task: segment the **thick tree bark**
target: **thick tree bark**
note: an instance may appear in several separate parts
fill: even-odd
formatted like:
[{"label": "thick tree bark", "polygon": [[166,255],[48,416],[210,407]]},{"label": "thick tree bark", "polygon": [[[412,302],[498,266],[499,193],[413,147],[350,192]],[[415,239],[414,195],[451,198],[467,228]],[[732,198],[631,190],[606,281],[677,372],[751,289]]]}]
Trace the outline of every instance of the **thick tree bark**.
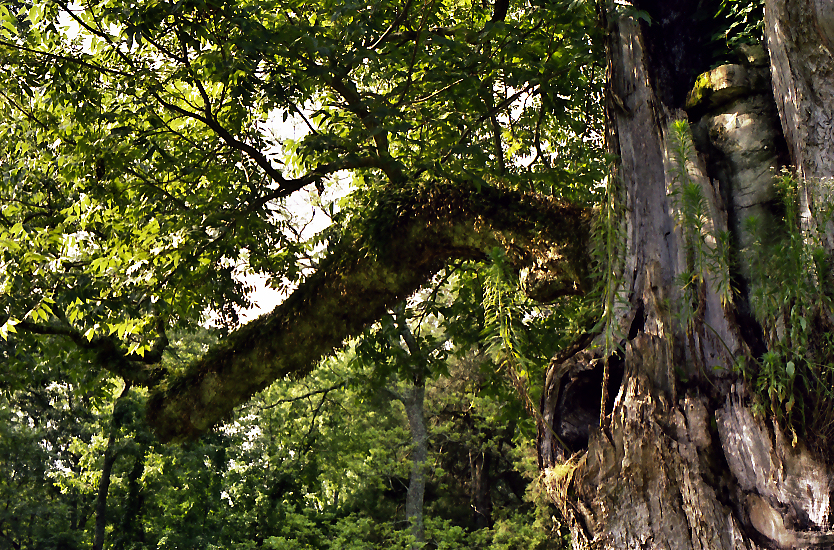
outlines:
[{"label": "thick tree bark", "polygon": [[[760,330],[745,309],[745,286],[729,301],[723,300],[716,281],[731,275],[741,281],[748,275],[743,252],[737,264],[727,264],[701,281],[690,278],[696,289],[691,322],[684,323],[674,314],[684,296],[678,278],[692,271],[691,241],[679,220],[680,205],[673,194],[680,172],[670,125],[677,119],[691,122],[698,151],[686,160],[688,176],[698,184],[709,207],[709,224],[703,234],[705,246],[716,246],[710,235],[729,229],[742,253],[751,236],[743,234],[741,221],[774,197],[768,169],[778,165],[778,136],[774,132],[773,110],[763,98],[755,65],[731,67],[712,73],[711,93],[718,91],[710,105],[690,103],[690,113],[683,111],[685,93],[694,83],[682,66],[690,59],[679,44],[698,44],[686,36],[698,2],[641,2],[634,5],[653,16],[653,29],[626,16],[613,23],[609,51],[609,145],[619,159],[616,176],[625,200],[625,239],[621,286],[628,301],[613,311],[611,320],[622,334],[621,351],[608,353],[599,340],[556,357],[549,368],[542,404],[540,458],[546,482],[571,525],[575,548],[827,548],[834,544],[834,532],[829,531],[831,478],[829,469],[801,444],[788,441],[777,423],[752,415],[750,390],[732,368],[737,357],[755,357],[764,350]],[[832,82],[796,81],[796,55],[787,52],[789,63],[773,60],[775,90],[792,89],[778,105],[790,150],[802,174],[821,178],[832,156],[816,151],[824,123],[804,127],[811,120],[831,120],[802,102],[802,98],[824,99]],[[570,393],[584,391],[588,380],[602,380],[605,368],[609,373],[611,399],[600,418],[600,394],[583,408]],[[811,20],[789,22],[768,3],[768,33],[771,49],[781,42],[771,35],[791,29],[793,45]],[[681,34],[674,48],[669,41]],[[810,47],[810,38],[798,50]]]},{"label": "thick tree bark", "polygon": [[[803,215],[810,218],[814,203],[829,197],[831,191],[823,186],[834,176],[834,56],[834,4],[827,0],[768,0],[766,6],[766,33],[771,62],[773,89],[794,168],[806,186],[802,195]],[[825,228],[829,253],[834,249],[834,228]]]}]

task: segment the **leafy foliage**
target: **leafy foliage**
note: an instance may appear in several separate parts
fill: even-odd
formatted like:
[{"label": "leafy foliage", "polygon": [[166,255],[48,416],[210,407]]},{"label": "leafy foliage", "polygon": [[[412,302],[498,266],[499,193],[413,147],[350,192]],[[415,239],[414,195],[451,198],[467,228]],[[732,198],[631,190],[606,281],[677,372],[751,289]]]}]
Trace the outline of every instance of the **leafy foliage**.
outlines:
[{"label": "leafy foliage", "polygon": [[751,306],[763,329],[768,350],[760,360],[756,371],[748,374],[754,377],[761,399],[761,406],[789,426],[796,436],[797,430],[813,444],[825,450],[832,442],[831,420],[834,416],[831,405],[832,363],[834,358],[827,312],[832,309],[829,281],[831,270],[825,251],[823,231],[834,215],[828,193],[803,217],[799,197],[800,183],[795,176],[784,170],[775,182],[781,203],[783,226],[776,228],[762,228],[756,218],[749,219],[749,230],[757,237],[753,245],[753,276],[756,282],[751,292]]},{"label": "leafy foliage", "polygon": [[[391,324],[374,328],[346,355],[325,364],[301,384],[271,387],[216,432],[181,448],[160,446],[141,419],[147,388],[178,372],[239,323],[238,311],[251,305],[243,271],[265,274],[274,288],[288,292],[318,268],[321,255],[340,242],[363,237],[368,255],[380,251],[392,228],[383,217],[365,220],[360,237],[344,229],[373,210],[394,216],[403,204],[376,204],[400,190],[441,185],[503,188],[548,195],[586,207],[598,201],[601,170],[601,42],[589,6],[573,1],[521,2],[499,17],[482,1],[357,3],[195,0],[138,2],[95,0],[82,4],[30,0],[0,5],[0,160],[0,446],[9,460],[0,465],[0,540],[24,547],[86,548],[102,540],[114,548],[257,547],[395,547],[409,544],[400,499],[408,446],[402,409],[379,395],[382,383],[406,376],[407,354],[396,355]],[[555,547],[554,522],[524,498],[526,482],[515,465],[530,458],[532,424],[516,391],[495,369],[500,357],[533,358],[518,371],[519,378],[538,379],[547,353],[568,335],[576,301],[538,310],[520,298],[507,274],[486,279],[470,263],[455,270],[451,287],[406,309],[428,358],[432,463],[427,533],[441,547]],[[477,529],[469,513],[468,456],[491,456],[496,527]],[[317,235],[298,214],[299,196],[318,196],[315,212],[337,222]],[[482,341],[496,331],[503,344],[487,353]],[[493,297],[510,306],[496,314]],[[485,301],[485,285],[497,292]],[[200,328],[211,319],[217,331]]]},{"label": "leafy foliage", "polygon": [[728,50],[732,50],[742,44],[757,44],[762,41],[764,34],[764,10],[765,2],[761,0],[722,0],[719,11],[715,14],[715,18],[723,22],[721,30],[713,36],[713,40],[720,40],[724,42]]},{"label": "leafy foliage", "polygon": [[[108,450],[115,458],[107,494],[107,540],[111,548],[251,547],[284,548],[407,548],[411,541],[402,514],[410,441],[402,407],[382,395],[379,385],[369,385],[371,366],[360,370],[350,352],[329,361],[300,383],[275,385],[243,409],[225,428],[183,448],[158,445],[141,422],[142,391],[124,392],[115,385],[95,398],[62,381],[67,371],[53,371],[54,381],[4,394],[0,442],[6,459],[0,492],[0,531],[11,546],[70,548],[90,548],[96,521],[95,506]],[[448,375],[431,381],[427,392],[431,455],[426,530],[431,544],[447,548],[560,548],[551,512],[533,505],[525,494],[529,478],[537,470],[529,436],[508,412],[521,408],[512,389],[496,392],[503,385],[483,357],[470,352],[451,362]],[[491,491],[495,508],[494,527],[475,529],[471,513],[470,458],[473,453],[486,453],[492,458]],[[182,335],[168,361],[185,361],[213,337],[210,333]]]},{"label": "leafy foliage", "polygon": [[[233,275],[240,267],[267,274],[275,287],[289,288],[310,268],[310,249],[317,244],[302,236],[286,200],[296,191],[312,184],[323,190],[340,171],[351,170],[356,192],[428,181],[474,182],[541,192],[588,204],[595,200],[592,182],[599,180],[600,57],[589,10],[579,4],[558,2],[518,6],[504,21],[489,21],[490,10],[479,2],[360,6],[337,3],[157,2],[126,6],[109,1],[87,3],[81,10],[59,2],[13,3],[3,7],[0,43],[6,87],[1,98],[0,155],[2,166],[0,240],[3,244],[3,336],[19,331],[59,333],[102,350],[106,346],[139,363],[157,361],[169,328],[192,327],[209,313],[229,328],[237,323],[236,309],[248,306],[247,286]],[[293,140],[274,136],[274,123],[279,119],[304,125],[307,134]]]}]

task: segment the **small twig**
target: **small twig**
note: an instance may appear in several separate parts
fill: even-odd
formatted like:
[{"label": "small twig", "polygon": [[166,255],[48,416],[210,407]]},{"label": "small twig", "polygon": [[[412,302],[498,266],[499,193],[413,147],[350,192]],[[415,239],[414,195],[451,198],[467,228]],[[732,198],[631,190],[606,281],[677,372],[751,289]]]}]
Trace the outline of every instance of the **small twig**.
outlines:
[{"label": "small twig", "polygon": [[312,391],[296,397],[278,400],[268,405],[258,407],[259,412],[260,411],[271,409],[283,404],[289,403],[309,398],[316,395],[322,394],[326,394],[337,389],[339,389],[345,386],[346,382],[343,381],[328,388],[321,389]]},{"label": "small twig", "polygon": [[428,95],[421,98],[418,98],[413,101],[409,102],[410,105],[415,105],[427,101],[448,90],[454,86],[462,82],[464,79],[463,77],[450,84]]},{"label": "small twig", "polygon": [[128,165],[124,165],[124,170],[141,180],[143,184],[160,192],[182,209],[187,211],[191,209],[181,200],[162,187],[161,184],[155,182],[149,177],[142,174]]},{"label": "small twig", "polygon": [[319,133],[312,125],[311,123],[301,110],[297,105],[293,104],[292,107],[301,117],[313,135],[318,135]]},{"label": "small twig", "polygon": [[[456,271],[462,267],[463,263],[462,261],[453,265],[451,269],[447,269],[443,278],[434,287],[428,298],[422,302],[426,304],[435,303],[437,295],[439,291],[443,286]],[[417,322],[418,332],[428,312],[428,307],[423,307],[423,310]]]},{"label": "small twig", "polygon": [[435,0],[431,0],[431,6],[428,6],[428,0],[424,1],[424,8],[417,34],[409,65],[405,86],[396,105],[401,105],[409,91],[412,83],[413,71],[422,33],[424,28],[430,11],[434,6]]},{"label": "small twig", "polygon": [[400,26],[407,16],[413,0],[407,0],[406,4],[400,14],[395,19],[384,33],[375,41],[373,45],[369,46],[370,51],[376,49],[394,30]]},{"label": "small twig", "polygon": [[0,40],[0,45],[9,47],[21,51],[45,57],[52,59],[64,61],[78,65],[83,66],[101,73],[109,73],[124,77],[132,77],[132,74],[94,64],[75,58],[63,55],[45,51],[28,48],[23,46],[2,40]]},{"label": "small twig", "polygon": [[307,431],[303,439],[304,443],[303,450],[302,452],[305,453],[310,450],[311,445],[309,439],[312,432],[315,426],[315,421],[321,409],[327,398],[327,393],[332,390],[329,389],[325,391],[324,390],[321,400],[316,408],[310,421],[309,429]]},{"label": "small twig", "polygon": [[36,117],[33,113],[28,111],[21,105],[12,98],[0,89],[0,94],[5,98],[24,114],[29,119],[39,125],[43,128],[49,130],[50,128],[43,122]]},{"label": "small twig", "polygon": [[486,113],[480,116],[459,139],[457,142],[440,161],[440,164],[445,163],[452,154],[455,148],[469,138],[470,136],[480,124],[512,104],[516,99],[540,83],[532,82],[491,109]]}]

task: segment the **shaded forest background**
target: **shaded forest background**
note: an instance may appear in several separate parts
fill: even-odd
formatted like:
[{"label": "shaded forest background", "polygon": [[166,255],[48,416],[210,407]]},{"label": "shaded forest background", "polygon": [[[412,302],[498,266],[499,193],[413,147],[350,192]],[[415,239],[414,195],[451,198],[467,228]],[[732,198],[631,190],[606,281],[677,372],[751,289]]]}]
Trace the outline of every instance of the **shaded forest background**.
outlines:
[{"label": "shaded forest background", "polygon": [[[1,547],[15,548],[138,548],[331,548],[335,549],[410,548],[413,541],[404,508],[409,481],[411,438],[403,406],[393,395],[411,385],[391,347],[392,340],[379,325],[348,349],[322,364],[304,380],[277,383],[237,411],[232,419],[197,442],[180,446],[159,444],[144,421],[145,393],[113,378],[90,376],[84,354],[56,339],[6,351],[0,448],[0,525]],[[501,347],[482,343],[490,316],[484,311],[483,281],[472,267],[460,266],[455,272],[455,301],[448,293],[448,283],[420,297],[406,313],[422,321],[415,332],[424,344],[433,346],[431,374],[426,385],[425,414],[429,428],[425,525],[430,548],[564,548],[568,535],[557,520],[558,513],[536,486],[535,421],[523,399],[537,398],[520,393],[501,364]],[[172,369],[202,354],[217,338],[214,330],[203,329],[178,338],[164,359]],[[531,339],[552,335],[553,323],[579,329],[568,320],[544,315],[527,302],[512,305],[515,312],[529,314],[525,329]],[[63,350],[45,362],[38,350],[45,344]],[[554,346],[527,340],[528,352]]]}]

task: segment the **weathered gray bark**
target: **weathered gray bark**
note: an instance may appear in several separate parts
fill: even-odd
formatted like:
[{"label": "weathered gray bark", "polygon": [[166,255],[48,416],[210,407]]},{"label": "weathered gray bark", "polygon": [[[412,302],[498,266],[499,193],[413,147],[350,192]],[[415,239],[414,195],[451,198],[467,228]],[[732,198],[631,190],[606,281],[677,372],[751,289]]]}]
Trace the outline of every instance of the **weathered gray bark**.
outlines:
[{"label": "weathered gray bark", "polygon": [[[547,425],[540,426],[540,461],[552,495],[570,522],[575,548],[648,548],[703,549],[832,547],[834,532],[830,531],[832,475],[801,443],[788,442],[777,424],[751,414],[751,396],[744,381],[731,369],[736,357],[755,356],[750,347],[760,347],[753,330],[743,330],[744,289],[729,303],[722,303],[713,276],[699,285],[693,323],[684,326],[674,313],[682,297],[677,277],[691,269],[684,229],[676,221],[676,202],[668,193],[675,186],[676,164],[669,124],[676,119],[690,120],[699,150],[687,161],[689,177],[698,182],[710,210],[708,234],[729,229],[742,252],[751,237],[742,231],[744,217],[766,213],[764,205],[774,197],[769,169],[778,166],[778,131],[756,62],[715,71],[707,103],[686,113],[674,99],[681,91],[661,89],[672,82],[660,56],[675,53],[663,48],[662,33],[625,17],[613,23],[609,49],[610,93],[610,146],[619,159],[617,175],[625,201],[625,237],[621,285],[628,300],[613,312],[612,320],[622,336],[622,351],[607,355],[599,340],[557,356],[549,367],[541,413]],[[809,120],[831,120],[792,99],[779,105],[793,159],[818,178],[831,158],[806,147],[804,140],[821,145],[823,122],[799,130]],[[613,373],[610,403],[599,419],[600,396],[584,409],[570,394],[582,391],[584,380],[601,380],[604,367]],[[812,78],[806,88],[792,97],[826,97],[831,78],[817,96]],[[774,86],[801,88],[790,71],[774,78]],[[739,264],[725,266],[740,278],[748,275],[743,253]],[[769,32],[785,27],[784,18],[769,15]],[[636,7],[650,10],[661,5],[647,0]],[[655,17],[655,24],[663,26],[675,17]],[[666,10],[685,9],[684,1]]]},{"label": "weathered gray bark", "polygon": [[[801,198],[803,210],[808,225],[813,225],[812,215],[814,203],[831,197],[831,178],[834,174],[834,56],[834,4],[829,0],[767,0],[766,21],[767,42],[771,61],[773,89],[794,168],[805,184]],[[829,254],[834,250],[834,226],[818,228],[825,234]]]},{"label": "weathered gray bark", "polygon": [[734,248],[738,252],[736,268],[744,279],[750,279],[750,247],[755,237],[748,228],[749,218],[757,218],[759,227],[770,228],[778,226],[778,218],[772,207],[778,198],[773,183],[774,175],[780,166],[779,154],[782,137],[771,89],[767,58],[763,48],[751,48],[747,50],[748,58],[744,64],[723,65],[702,75],[687,102],[687,108],[690,113],[708,110],[703,116],[691,119],[696,147],[705,154],[711,176],[720,181]]}]

